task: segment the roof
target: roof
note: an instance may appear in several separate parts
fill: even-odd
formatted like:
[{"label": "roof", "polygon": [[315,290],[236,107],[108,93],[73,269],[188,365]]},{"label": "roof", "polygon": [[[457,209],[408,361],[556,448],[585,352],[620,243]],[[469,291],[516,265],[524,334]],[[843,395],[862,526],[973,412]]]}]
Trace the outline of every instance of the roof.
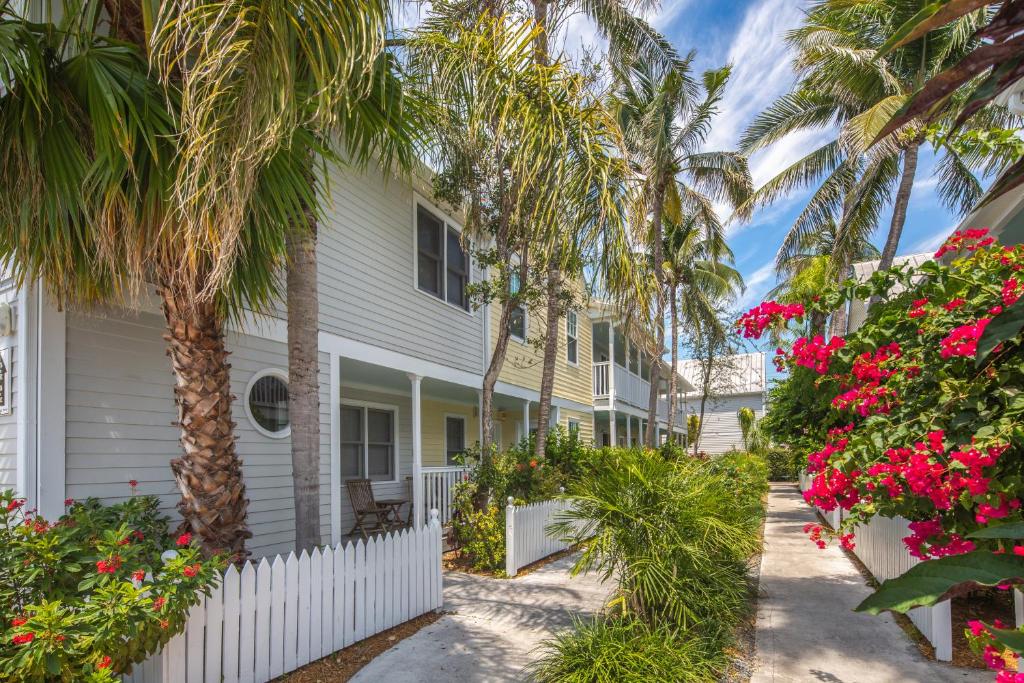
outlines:
[{"label": "roof", "polygon": [[[853,265],[854,278],[861,283],[866,282],[870,277],[874,273],[878,270],[880,260],[858,262]],[[914,254],[901,256],[896,256],[893,260],[893,265],[909,265],[915,267],[933,259],[932,253],[918,253]],[[895,293],[902,290],[894,288],[893,292]]]},{"label": "roof", "polygon": [[[720,396],[759,393],[764,393],[766,386],[766,358],[763,352],[728,355],[728,363],[723,371],[724,379],[716,389],[714,393]],[[695,359],[688,359],[677,362],[677,369],[687,382],[695,387],[701,384],[701,366],[699,361]]]}]

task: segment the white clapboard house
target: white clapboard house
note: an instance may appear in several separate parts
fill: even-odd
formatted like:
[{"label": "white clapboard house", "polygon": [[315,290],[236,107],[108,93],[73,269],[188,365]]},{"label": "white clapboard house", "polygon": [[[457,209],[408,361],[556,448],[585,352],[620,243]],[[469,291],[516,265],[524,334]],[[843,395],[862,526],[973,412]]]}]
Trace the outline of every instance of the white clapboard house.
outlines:
[{"label": "white clapboard house", "polygon": [[[722,365],[722,369],[714,371],[712,386],[706,403],[699,445],[699,450],[713,455],[743,448],[742,434],[737,415],[740,408],[745,407],[752,409],[759,420],[764,415],[766,395],[766,357],[763,352],[730,355]],[[701,365],[696,360],[683,360],[678,363],[679,373],[687,379],[692,386],[703,387]],[[698,390],[685,392],[682,399],[686,414],[699,414],[702,393]]]}]

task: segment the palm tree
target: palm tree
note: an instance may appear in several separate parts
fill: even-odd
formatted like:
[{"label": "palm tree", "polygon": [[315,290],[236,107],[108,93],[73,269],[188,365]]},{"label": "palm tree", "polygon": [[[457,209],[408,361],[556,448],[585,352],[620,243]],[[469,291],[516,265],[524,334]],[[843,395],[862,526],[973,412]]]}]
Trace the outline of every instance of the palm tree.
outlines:
[{"label": "palm tree", "polygon": [[240,462],[236,455],[230,377],[224,340],[224,319],[247,308],[262,310],[277,292],[276,272],[284,260],[284,225],[302,220],[303,208],[313,202],[311,186],[301,178],[311,146],[302,136],[272,150],[249,177],[252,193],[236,203],[235,226],[211,220],[195,226],[186,214],[180,180],[188,171],[183,152],[187,99],[179,78],[169,74],[161,80],[147,54],[156,4],[70,0],[41,21],[30,21],[5,0],[0,0],[0,20],[6,40],[0,40],[0,191],[0,221],[7,227],[0,238],[0,254],[23,287],[39,280],[61,305],[129,302],[139,291],[155,285],[162,303],[183,454],[170,463],[182,497],[178,505],[184,527],[197,535],[206,551],[223,550],[239,558],[245,555],[247,501]]},{"label": "palm tree", "polygon": [[[778,174],[753,195],[751,205],[764,205],[799,188],[819,183],[819,188],[787,238],[793,244],[799,243],[803,235],[838,221],[840,232],[855,236],[873,230],[884,203],[892,203],[892,216],[879,267],[889,269],[901,237],[920,152],[929,132],[916,120],[878,139],[878,133],[925,79],[960,59],[977,41],[972,35],[982,18],[975,12],[924,39],[909,42],[882,59],[875,59],[877,51],[901,25],[921,9],[917,0],[867,0],[855,3],[825,0],[812,6],[803,25],[786,36],[796,53],[794,64],[800,78],[793,91],[781,97],[752,122],[740,141],[739,149],[748,155],[798,130],[837,127],[837,135]],[[973,161],[947,146],[939,161],[939,195],[945,205],[960,214],[969,210],[981,195],[981,184],[972,172]],[[850,264],[839,259],[834,270],[844,276]],[[870,213],[855,220],[849,213],[862,207]]]},{"label": "palm tree", "polygon": [[[215,205],[214,220],[232,221],[231,202],[214,201],[224,196],[245,201],[252,191],[248,178],[264,159],[299,136],[312,142],[302,173],[314,199],[305,205],[303,219],[284,226],[286,253],[287,338],[289,359],[289,410],[297,550],[310,550],[320,543],[320,433],[317,264],[316,259],[317,223],[323,201],[316,182],[318,160],[345,161],[358,169],[376,155],[387,168],[393,161],[406,170],[414,164],[416,143],[416,105],[410,105],[399,82],[394,58],[384,51],[390,4],[385,0],[362,0],[346,3],[298,2],[281,9],[274,3],[229,3],[225,6],[181,0],[164,4],[152,48],[164,75],[181,69],[185,122],[193,123],[183,131],[185,158],[180,183],[186,208]],[[268,83],[281,84],[275,97],[251,97]],[[182,54],[188,56],[188,68],[180,68]],[[229,168],[227,173],[212,173],[212,168]],[[333,155],[335,145],[343,148],[343,155]]]},{"label": "palm tree", "polygon": [[[745,157],[733,152],[701,151],[729,75],[729,67],[705,73],[700,84],[690,74],[691,53],[684,62],[672,68],[646,60],[633,60],[621,67],[613,66],[615,81],[612,103],[629,150],[629,160],[642,186],[642,199],[636,215],[649,216],[644,244],[650,244],[653,263],[663,263],[664,223],[666,219],[681,222],[685,215],[706,226],[718,223],[712,202],[723,200],[734,206],[743,205],[751,190],[751,180]],[[664,324],[667,294],[664,269],[654,268],[656,292],[651,306],[655,329],[656,347],[652,354],[651,383],[646,440],[649,445],[655,446],[657,406],[665,335]],[[627,291],[624,298],[635,298]]]},{"label": "palm tree", "polygon": [[739,272],[730,266],[734,256],[726,243],[723,227],[717,220],[709,225],[701,225],[694,216],[681,223],[666,221],[662,249],[664,260],[661,265],[668,293],[671,334],[671,370],[668,382],[669,405],[668,426],[669,439],[673,439],[678,398],[677,376],[680,322],[688,326],[718,326],[725,330],[717,313],[723,302],[734,298],[743,288],[743,279]]}]

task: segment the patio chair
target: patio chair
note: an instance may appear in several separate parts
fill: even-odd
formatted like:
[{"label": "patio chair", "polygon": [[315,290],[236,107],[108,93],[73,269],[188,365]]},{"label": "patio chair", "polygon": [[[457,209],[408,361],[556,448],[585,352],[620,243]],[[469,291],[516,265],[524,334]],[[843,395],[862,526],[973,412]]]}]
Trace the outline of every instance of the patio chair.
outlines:
[{"label": "patio chair", "polygon": [[352,537],[357,531],[367,540],[370,533],[386,532],[392,529],[391,512],[391,506],[381,505],[376,502],[374,497],[371,480],[367,479],[352,479],[345,481],[355,519],[355,523],[348,535]]}]

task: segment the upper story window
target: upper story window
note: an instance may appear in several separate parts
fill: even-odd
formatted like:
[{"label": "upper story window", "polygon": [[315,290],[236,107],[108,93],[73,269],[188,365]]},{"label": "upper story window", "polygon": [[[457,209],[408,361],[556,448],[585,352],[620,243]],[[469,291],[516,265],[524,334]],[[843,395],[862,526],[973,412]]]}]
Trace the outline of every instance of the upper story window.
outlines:
[{"label": "upper story window", "polygon": [[[525,343],[528,329],[525,306],[519,305],[511,312],[509,323],[510,335]],[[518,272],[512,272],[510,276],[510,293],[514,295],[520,290],[520,280]]]},{"label": "upper story window", "polygon": [[421,205],[417,205],[416,245],[417,253],[417,286],[420,290],[437,297],[461,308],[468,310],[469,304],[467,289],[470,279],[469,257],[462,244],[460,234],[457,229]]},{"label": "upper story window", "polygon": [[458,464],[455,457],[465,452],[465,433],[466,423],[465,418],[452,416],[446,417],[445,441],[446,461],[447,465],[453,465]]},{"label": "upper story window", "polygon": [[573,365],[578,365],[578,319],[576,311],[568,311],[566,317],[566,329],[567,343],[566,348],[567,358],[567,362]]}]

